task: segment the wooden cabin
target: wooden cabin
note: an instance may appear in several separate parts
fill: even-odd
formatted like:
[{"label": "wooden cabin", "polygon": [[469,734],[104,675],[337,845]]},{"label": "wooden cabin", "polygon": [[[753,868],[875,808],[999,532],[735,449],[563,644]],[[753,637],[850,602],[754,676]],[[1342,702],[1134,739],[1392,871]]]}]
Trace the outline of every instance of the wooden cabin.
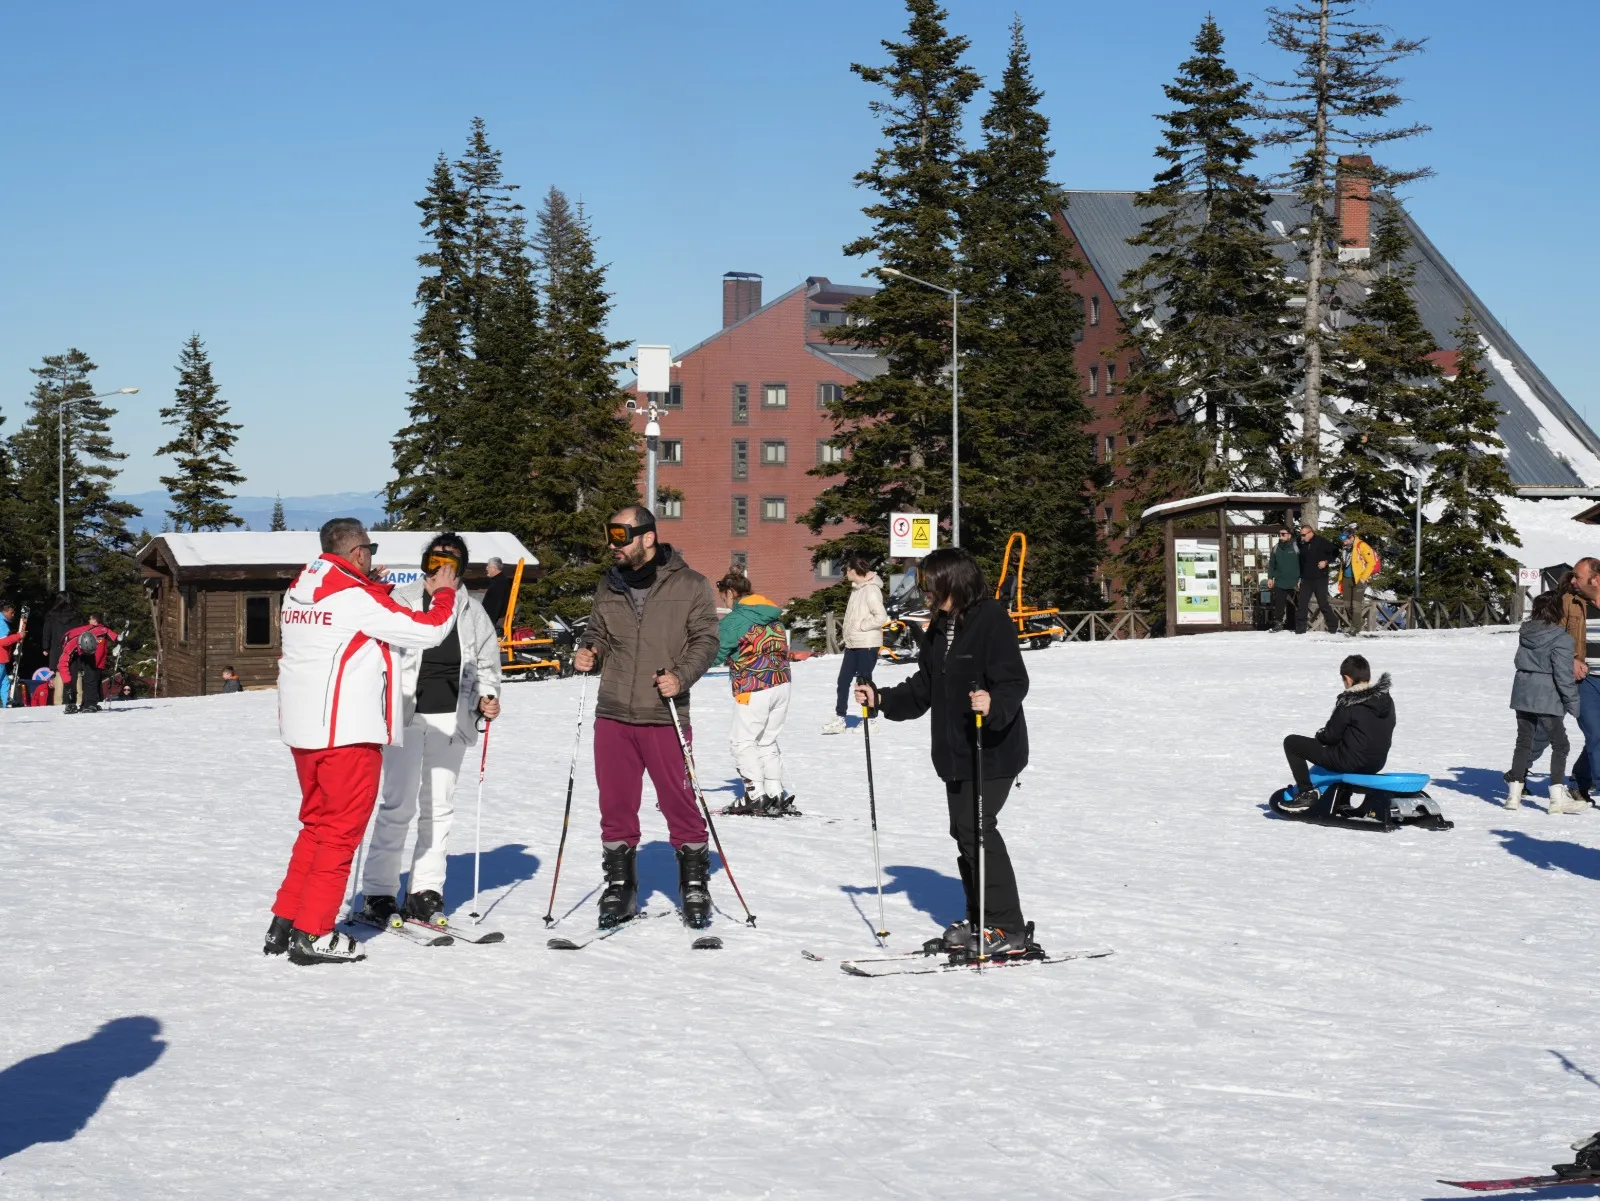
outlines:
[{"label": "wooden cabin", "polygon": [[[304,565],[320,555],[319,535],[314,531],[240,532],[163,533],[144,546],[137,556],[151,604],[157,638],[158,696],[194,696],[221,693],[223,668],[233,666],[246,690],[275,687],[280,654],[279,611],[281,596]],[[486,560],[498,556],[510,573],[522,558],[531,569],[537,560],[515,536],[506,532],[463,533],[470,559],[465,581],[470,589],[481,591],[487,581]],[[384,580],[398,584],[413,582],[420,574],[420,559],[434,532],[375,531],[376,562],[384,567]]]}]

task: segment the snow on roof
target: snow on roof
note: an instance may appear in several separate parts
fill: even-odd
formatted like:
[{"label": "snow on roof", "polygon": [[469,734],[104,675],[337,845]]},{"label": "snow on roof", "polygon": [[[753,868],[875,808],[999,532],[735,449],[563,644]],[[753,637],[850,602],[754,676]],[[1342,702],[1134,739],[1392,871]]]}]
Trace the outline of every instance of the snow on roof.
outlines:
[{"label": "snow on roof", "polygon": [[1272,492],[1219,492],[1162,503],[1145,508],[1141,520],[1148,520],[1167,513],[1208,507],[1220,503],[1230,508],[1247,508],[1299,506],[1305,504],[1305,498]]},{"label": "snow on roof", "polygon": [[[181,568],[192,568],[295,565],[312,561],[322,553],[317,531],[237,531],[231,532],[163,533],[138,552],[142,561],[156,541],[164,542],[172,559]],[[471,563],[482,564],[490,557],[499,557],[509,566],[524,558],[531,567],[538,560],[515,536],[507,532],[463,532]],[[379,546],[374,561],[381,565],[418,563],[435,531],[373,531],[370,537]]]}]

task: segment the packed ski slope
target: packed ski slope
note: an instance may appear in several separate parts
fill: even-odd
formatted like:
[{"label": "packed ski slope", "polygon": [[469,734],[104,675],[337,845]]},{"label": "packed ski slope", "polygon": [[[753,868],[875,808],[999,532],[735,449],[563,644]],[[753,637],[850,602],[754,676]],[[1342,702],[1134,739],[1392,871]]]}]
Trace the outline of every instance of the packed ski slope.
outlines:
[{"label": "packed ski slope", "polygon": [[[1268,792],[1286,781],[1278,741],[1325,718],[1349,642],[1327,636],[1241,635],[1055,648],[1029,655],[1034,763],[1002,817],[1039,939],[1051,950],[1112,945],[1113,958],[970,975],[861,980],[799,954],[868,955],[876,915],[860,733],[823,738],[836,662],[800,664],[785,750],[802,820],[721,819],[723,841],[760,924],[746,930],[722,874],[715,879],[725,951],[694,951],[675,919],[650,920],[576,954],[546,951],[543,925],[580,681],[513,686],[490,752],[483,825],[484,879],[504,945],[426,949],[380,934],[358,967],[297,968],[258,951],[296,820],[291,760],[276,738],[273,694],[131,704],[94,717],[22,711],[0,715],[6,798],[0,840],[5,1022],[0,1031],[0,1194],[16,1198],[1259,1198],[1432,1198],[1452,1193],[1433,1179],[1543,1171],[1573,1137],[1600,1128],[1600,944],[1592,930],[1600,886],[1600,812],[1561,818],[1494,805],[1512,745],[1508,630],[1363,638],[1359,647],[1393,677],[1400,722],[1391,766],[1430,771],[1454,831],[1384,833],[1305,827],[1264,813]],[[922,725],[880,725],[873,733],[892,946],[913,946],[960,912],[959,886]],[[591,927],[599,853],[587,732],[556,930],[579,938]],[[702,776],[728,788],[726,683],[713,678],[695,690]],[[659,814],[647,813],[640,875],[653,911],[670,912],[676,881]],[[472,789],[466,785],[446,901],[464,911],[471,891]]]}]

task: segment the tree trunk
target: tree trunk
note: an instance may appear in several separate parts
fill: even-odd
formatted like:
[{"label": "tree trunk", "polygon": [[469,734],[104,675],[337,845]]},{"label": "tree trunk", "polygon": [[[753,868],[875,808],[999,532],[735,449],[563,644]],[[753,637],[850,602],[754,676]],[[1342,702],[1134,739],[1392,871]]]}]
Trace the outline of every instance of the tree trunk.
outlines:
[{"label": "tree trunk", "polygon": [[1320,340],[1321,294],[1326,239],[1328,159],[1328,77],[1327,73],[1329,0],[1320,0],[1315,139],[1311,154],[1316,183],[1308,190],[1310,246],[1303,331],[1305,342],[1305,377],[1302,401],[1302,481],[1318,527],[1321,523],[1323,489],[1320,436],[1322,366],[1322,349]]}]

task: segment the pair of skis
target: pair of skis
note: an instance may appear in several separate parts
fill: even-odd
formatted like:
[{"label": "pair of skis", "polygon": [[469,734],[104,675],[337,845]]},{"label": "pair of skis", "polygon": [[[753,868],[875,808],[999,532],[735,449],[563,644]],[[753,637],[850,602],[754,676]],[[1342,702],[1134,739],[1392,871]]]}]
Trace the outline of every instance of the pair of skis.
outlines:
[{"label": "pair of skis", "polygon": [[[865,977],[973,972],[1060,963],[1108,957],[1115,952],[1109,947],[1034,956],[1010,956],[987,959],[981,963],[976,961],[955,962],[938,955],[930,955],[921,949],[880,957],[837,960],[842,971],[852,976]],[[801,950],[802,957],[812,962],[831,962],[828,958],[809,950]]]},{"label": "pair of skis", "polygon": [[417,945],[433,947],[451,945],[457,941],[473,945],[489,945],[503,942],[505,938],[503,931],[493,930],[485,931],[451,925],[441,926],[407,919],[382,925],[365,919],[358,912],[349,919],[352,923],[394,934]]},{"label": "pair of skis", "polygon": [[[579,951],[595,943],[609,939],[629,929],[645,925],[646,919],[672,916],[666,911],[655,913],[639,913],[629,920],[618,925],[602,929],[597,933],[580,942],[563,937],[554,937],[547,940],[547,949],[562,951]],[[711,950],[722,949],[724,944],[720,936],[707,934],[698,936],[691,942],[691,950]]]}]

